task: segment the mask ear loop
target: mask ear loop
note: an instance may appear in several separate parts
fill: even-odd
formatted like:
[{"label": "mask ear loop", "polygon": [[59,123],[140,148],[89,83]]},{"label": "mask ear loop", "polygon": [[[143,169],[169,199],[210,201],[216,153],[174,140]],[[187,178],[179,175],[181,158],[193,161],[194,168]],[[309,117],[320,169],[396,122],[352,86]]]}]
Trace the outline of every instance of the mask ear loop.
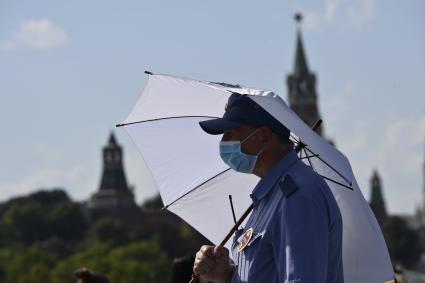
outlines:
[{"label": "mask ear loop", "polygon": [[[256,133],[258,131],[258,127],[257,129],[242,141],[241,140],[241,144]],[[263,141],[263,145],[260,151],[256,154],[257,158],[259,157],[259,156],[264,150],[265,149],[264,144],[265,143],[263,139],[262,143]]]},{"label": "mask ear loop", "polygon": [[252,136],[258,131],[258,127],[256,130],[249,135],[243,140],[240,142],[241,144],[251,137]]},{"label": "mask ear loop", "polygon": [[[249,135],[243,140],[240,142],[241,146],[243,142],[244,142],[252,136],[258,131],[258,127],[256,130]],[[264,142],[263,140],[263,145],[260,151],[256,154],[257,158],[259,157],[262,152],[263,152],[265,148],[264,146]]]},{"label": "mask ear loop", "polygon": [[259,157],[261,153],[265,150],[266,146],[265,148],[264,143],[263,141],[263,145],[261,149],[257,155],[257,159]]}]

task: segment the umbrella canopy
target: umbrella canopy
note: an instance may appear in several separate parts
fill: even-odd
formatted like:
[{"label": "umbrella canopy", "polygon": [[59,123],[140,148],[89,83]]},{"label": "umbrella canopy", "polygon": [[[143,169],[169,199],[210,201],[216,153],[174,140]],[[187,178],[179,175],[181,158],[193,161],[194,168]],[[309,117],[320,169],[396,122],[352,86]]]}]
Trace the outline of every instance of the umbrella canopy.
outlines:
[{"label": "umbrella canopy", "polygon": [[218,244],[234,224],[228,195],[232,195],[235,213],[238,218],[251,203],[250,194],[259,179],[255,175],[238,173],[230,169],[221,159],[218,152],[220,136],[206,135],[197,123],[210,118],[222,117],[227,100],[232,92],[246,94],[288,128],[296,141],[302,141],[306,146],[301,152],[300,157],[326,180],[334,195],[340,209],[343,220],[343,255],[344,279],[346,283],[371,283],[384,282],[395,278],[385,242],[378,224],[367,202],[361,193],[348,160],[343,154],[314,132],[293,112],[281,98],[270,91],[234,85],[189,79],[148,73],[149,78],[141,97],[129,115],[120,126],[124,126],[142,155],[156,183],[165,207],[187,222],[212,242]]}]

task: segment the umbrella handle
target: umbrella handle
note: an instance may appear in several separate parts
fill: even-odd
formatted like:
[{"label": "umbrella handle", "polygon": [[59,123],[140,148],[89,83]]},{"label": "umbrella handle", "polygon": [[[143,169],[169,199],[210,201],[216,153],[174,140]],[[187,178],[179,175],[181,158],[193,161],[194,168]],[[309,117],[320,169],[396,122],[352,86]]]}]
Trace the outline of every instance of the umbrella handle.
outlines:
[{"label": "umbrella handle", "polygon": [[223,240],[220,242],[219,246],[224,246],[238,228],[249,214],[252,210],[254,206],[253,203],[252,203],[239,219],[232,228]]},{"label": "umbrella handle", "polygon": [[[218,246],[224,246],[238,228],[249,214],[252,210],[254,208],[254,204],[252,203],[239,219],[232,228],[226,236],[220,243]],[[199,283],[199,275],[197,274],[192,274],[191,281],[190,279],[189,283]],[[296,147],[295,150],[297,153],[303,149],[306,145],[300,141]],[[314,131],[321,125],[322,121],[320,118],[312,127],[313,132]]]}]

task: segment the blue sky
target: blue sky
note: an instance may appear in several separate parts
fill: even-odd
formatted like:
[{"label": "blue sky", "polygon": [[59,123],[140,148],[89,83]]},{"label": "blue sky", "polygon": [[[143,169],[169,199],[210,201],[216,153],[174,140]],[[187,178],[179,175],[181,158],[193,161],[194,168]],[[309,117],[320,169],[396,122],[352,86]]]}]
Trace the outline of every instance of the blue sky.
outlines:
[{"label": "blue sky", "polygon": [[118,140],[124,147],[125,166],[129,183],[135,185],[138,202],[155,193],[155,189],[137,151],[124,130],[113,127],[125,118],[138,98],[146,80],[143,70],[209,80],[244,84],[273,90],[287,99],[286,75],[292,70],[296,31],[292,15],[297,11],[304,12],[303,36],[309,67],[318,77],[317,89],[326,133],[349,158],[365,197],[369,198],[369,180],[375,168],[381,174],[387,207],[391,213],[412,213],[422,200],[425,127],[425,54],[425,2],[421,0],[404,1],[386,0],[262,1],[243,0],[227,1],[96,1],[42,1],[1,0],[0,5],[0,116],[2,123],[0,173],[0,200],[42,188],[63,187],[77,200],[85,200],[98,189],[101,171],[101,148],[106,142],[111,129],[115,132]]}]

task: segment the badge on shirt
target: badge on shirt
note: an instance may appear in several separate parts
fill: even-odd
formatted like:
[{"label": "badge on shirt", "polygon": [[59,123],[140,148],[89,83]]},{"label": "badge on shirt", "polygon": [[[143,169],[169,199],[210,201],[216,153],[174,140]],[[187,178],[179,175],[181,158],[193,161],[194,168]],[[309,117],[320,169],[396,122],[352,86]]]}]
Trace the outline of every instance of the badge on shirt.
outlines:
[{"label": "badge on shirt", "polygon": [[250,242],[254,233],[254,232],[253,228],[248,228],[250,229],[246,230],[242,237],[241,241],[239,245],[238,250],[240,252],[244,250],[245,248]]}]

